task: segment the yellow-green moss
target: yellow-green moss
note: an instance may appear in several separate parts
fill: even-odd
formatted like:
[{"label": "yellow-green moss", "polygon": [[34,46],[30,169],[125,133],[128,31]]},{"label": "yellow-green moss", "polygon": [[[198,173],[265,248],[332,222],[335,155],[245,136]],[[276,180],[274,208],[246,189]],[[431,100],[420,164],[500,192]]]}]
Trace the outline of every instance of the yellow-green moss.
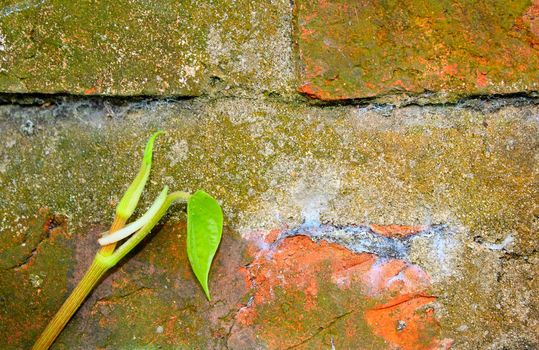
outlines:
[{"label": "yellow-green moss", "polygon": [[[320,219],[337,225],[367,223],[410,225],[440,223],[459,228],[462,247],[472,246],[479,259],[462,249],[454,251],[459,279],[436,279],[448,296],[439,298],[451,315],[441,329],[448,334],[466,312],[466,304],[457,300],[471,301],[490,311],[492,301],[482,297],[481,267],[469,268],[462,262],[472,258],[475,262],[500,255],[472,241],[478,235],[484,242],[497,243],[511,232],[516,240],[511,249],[519,254],[536,252],[531,204],[537,196],[534,162],[537,145],[536,105],[478,110],[456,107],[416,107],[398,108],[383,116],[375,109],[347,106],[324,108],[264,100],[236,99],[211,100],[197,99],[189,102],[111,105],[115,114],[107,118],[107,108],[78,102],[67,102],[58,106],[0,107],[0,187],[0,230],[9,249],[21,244],[19,237],[34,237],[25,218],[30,218],[47,206],[52,214],[65,214],[69,221],[69,231],[61,248],[55,249],[51,239],[44,239],[34,257],[36,262],[48,260],[37,270],[2,272],[2,280],[10,282],[1,290],[8,295],[22,286],[21,298],[32,301],[18,304],[18,317],[8,311],[6,325],[30,322],[33,302],[40,302],[39,322],[44,322],[56,309],[68,288],[65,276],[74,265],[72,243],[88,237],[88,250],[98,237],[94,226],[105,227],[110,222],[117,201],[137,171],[145,141],[151,132],[161,128],[167,132],[155,145],[154,162],[149,184],[141,203],[142,211],[165,183],[174,189],[192,191],[202,188],[220,200],[225,212],[225,227],[245,235],[259,229],[266,230],[302,224],[306,214],[320,214]],[[138,259],[145,266],[184,273],[178,281],[189,281],[188,270],[161,245],[179,230],[151,241]],[[145,310],[156,316],[134,297],[129,301],[116,300],[120,305],[112,311],[118,320]],[[40,276],[46,284],[50,271],[55,271],[54,284],[41,287],[41,296],[34,296],[29,274]],[[159,298],[149,290],[154,307],[168,315],[165,305],[175,299],[171,293]],[[141,281],[139,286],[167,284],[170,276],[163,273]],[[495,318],[484,321],[499,332],[514,329]],[[75,344],[79,329],[68,329],[62,341],[66,344]],[[189,298],[181,304],[198,305],[204,300],[193,298],[196,285],[187,288]],[[169,222],[182,221],[182,208],[171,210]],[[113,325],[110,334],[126,340],[128,333]],[[198,325],[200,314],[189,311],[185,321]],[[112,341],[104,327],[98,338],[104,346]],[[28,119],[35,125],[33,135],[20,130]],[[460,300],[456,294],[467,290],[476,296]],[[169,253],[167,259],[156,259],[156,250]],[[141,319],[143,333],[155,326]],[[217,338],[223,339],[227,331],[215,330]],[[14,263],[9,258],[2,258],[3,267]],[[496,295],[503,286],[490,283]],[[218,316],[230,319],[228,309]],[[245,298],[237,295],[237,304]]]}]

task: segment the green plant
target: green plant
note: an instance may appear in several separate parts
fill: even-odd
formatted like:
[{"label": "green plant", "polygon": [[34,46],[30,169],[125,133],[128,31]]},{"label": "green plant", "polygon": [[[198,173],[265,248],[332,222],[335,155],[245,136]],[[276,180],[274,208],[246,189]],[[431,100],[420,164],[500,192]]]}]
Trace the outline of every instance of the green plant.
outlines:
[{"label": "green plant", "polygon": [[[48,349],[73,315],[88,295],[99,282],[108,270],[114,266],[152,231],[154,227],[164,215],[172,204],[176,202],[187,202],[187,254],[194,273],[202,287],[207,298],[211,300],[208,284],[208,278],[211,264],[221,239],[223,221],[222,210],[215,199],[203,191],[199,190],[192,194],[180,191],[169,193],[166,185],[146,213],[137,220],[127,225],[126,224],[136,207],[149,176],[152,160],[153,145],[156,137],[163,132],[156,132],[150,138],[146,146],[140,171],[125,193],[117,206],[114,219],[110,229],[98,242],[103,246],[97,253],[89,269],[42,333],[34,345],[32,349]],[[117,243],[124,239],[128,239],[121,245],[116,248]]]}]

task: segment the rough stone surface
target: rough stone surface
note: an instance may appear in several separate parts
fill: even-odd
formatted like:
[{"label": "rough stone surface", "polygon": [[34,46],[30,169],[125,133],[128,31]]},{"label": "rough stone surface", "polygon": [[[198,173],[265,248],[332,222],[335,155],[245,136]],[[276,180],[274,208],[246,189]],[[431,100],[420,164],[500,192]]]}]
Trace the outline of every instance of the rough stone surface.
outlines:
[{"label": "rough stone surface", "polygon": [[[277,349],[300,348],[304,349],[339,348],[383,349],[393,346],[403,349],[419,349],[446,348],[452,343],[452,339],[440,339],[440,326],[434,314],[436,297],[428,293],[430,280],[427,274],[418,267],[402,260],[382,257],[367,253],[357,254],[341,246],[322,241],[317,245],[307,237],[299,235],[285,238],[258,252],[253,262],[244,270],[253,293],[246,306],[239,310],[229,341],[235,348],[240,348],[237,343],[256,342],[256,338],[263,339],[268,348]],[[249,340],[245,335],[249,329],[255,329],[251,334],[257,336]]]},{"label": "rough stone surface", "polygon": [[293,88],[291,29],[291,14],[289,2],[285,0],[267,1],[263,7],[256,1],[249,0],[231,1],[118,1],[10,0],[0,3],[0,92],[93,94],[106,95],[173,95],[190,96],[217,91],[223,95],[239,89],[264,93],[288,94]]},{"label": "rough stone surface", "polygon": [[462,1],[357,2],[341,0],[300,1],[274,0],[265,2],[263,7],[254,0],[225,1],[116,1],[8,0],[0,5],[0,93],[65,93],[81,95],[224,96],[278,95],[297,100],[296,90],[310,97],[327,101],[373,98],[379,101],[403,102],[412,100],[419,103],[449,101],[470,95],[519,93],[532,94],[539,90],[539,4],[537,0],[493,1],[479,4]]},{"label": "rough stone surface", "polygon": [[[208,303],[190,271],[185,254],[185,215],[182,206],[175,207],[143,245],[103,281],[70,322],[53,349],[179,348],[184,349],[287,349],[349,348],[353,343],[366,349],[418,348],[493,349],[533,349],[539,347],[538,277],[537,194],[538,101],[531,98],[472,100],[450,106],[315,106],[270,98],[195,99],[178,101],[87,98],[4,98],[0,110],[0,288],[0,349],[27,349],[86,270],[98,246],[96,240],[109,223],[117,201],[136,172],[144,143],[151,131],[161,128],[167,132],[157,140],[151,180],[140,205],[144,209],[163,185],[191,192],[201,187],[221,200],[226,217],[224,238],[209,282],[214,300]],[[361,237],[370,237],[368,246]]]},{"label": "rough stone surface", "polygon": [[446,101],[469,95],[521,93],[539,90],[539,4],[537,0],[471,2],[458,0],[450,1],[392,1],[300,0],[296,2],[297,22],[297,37],[301,59],[301,83],[299,91],[311,97],[327,101],[380,97],[402,93],[427,101]]},{"label": "rough stone surface", "polygon": [[220,200],[225,216],[224,236],[210,275],[211,301],[207,301],[191,270],[186,255],[186,207],[177,204],[141,245],[106,275],[58,337],[52,349],[207,349],[524,350],[539,349],[539,210],[537,206],[539,195],[539,4],[538,0],[432,1],[271,0],[133,1],[0,0],[0,349],[28,349],[87,270],[98,248],[97,240],[108,227],[117,202],[137,172],[145,141],[158,128],[167,132],[157,139],[151,176],[135,216],[139,216],[163,186],[191,192],[202,188]]}]

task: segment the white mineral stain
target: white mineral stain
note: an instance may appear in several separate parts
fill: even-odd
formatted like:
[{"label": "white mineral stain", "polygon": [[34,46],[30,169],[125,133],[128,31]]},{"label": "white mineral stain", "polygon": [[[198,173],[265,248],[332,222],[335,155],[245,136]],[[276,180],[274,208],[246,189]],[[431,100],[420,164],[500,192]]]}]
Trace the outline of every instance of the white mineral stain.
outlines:
[{"label": "white mineral stain", "polygon": [[494,250],[499,251],[507,248],[513,243],[514,239],[513,235],[512,234],[508,234],[502,242],[498,244],[488,243],[485,244],[485,247],[491,250]]},{"label": "white mineral stain", "polygon": [[189,148],[186,140],[180,140],[176,142],[172,145],[172,146],[169,153],[168,152],[167,157],[170,162],[170,166],[172,167],[181,162],[187,159],[189,151]]},{"label": "white mineral stain", "polygon": [[321,225],[321,214],[328,209],[328,203],[337,196],[341,184],[341,180],[335,169],[324,169],[323,171],[317,172],[313,171],[303,173],[291,192],[294,201],[300,209],[304,227],[316,227]]}]

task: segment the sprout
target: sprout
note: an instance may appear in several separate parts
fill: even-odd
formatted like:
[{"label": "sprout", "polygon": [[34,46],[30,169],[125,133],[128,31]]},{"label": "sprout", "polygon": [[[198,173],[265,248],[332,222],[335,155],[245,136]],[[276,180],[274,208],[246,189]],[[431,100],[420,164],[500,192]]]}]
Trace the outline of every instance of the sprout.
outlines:
[{"label": "sprout", "polygon": [[153,144],[157,136],[163,133],[162,131],[158,131],[151,136],[145,148],[143,160],[139,172],[127,190],[117,206],[116,211],[116,216],[125,220],[127,220],[133,213],[137,205],[143,190],[148,179],[152,163]]},{"label": "sprout", "polygon": [[[99,244],[103,246],[97,253],[89,269],[34,344],[33,349],[38,350],[48,349],[52,344],[75,312],[109,269],[113,267],[147,236],[167,211],[172,204],[179,201],[187,201],[188,211],[188,239],[187,252],[192,268],[206,295],[210,300],[210,295],[208,287],[208,276],[213,259],[219,245],[221,238],[223,220],[221,208],[215,199],[208,194],[199,190],[192,195],[185,192],[178,191],[168,194],[168,187],[165,186],[148,210],[137,220],[125,226],[126,221],[134,212],[149,176],[152,160],[152,151],[154,140],[161,132],[156,132],[150,138],[145,148],[144,157],[140,171],[125,193],[117,207],[115,217],[108,234],[98,240]],[[123,244],[117,247],[116,242],[129,237]]]},{"label": "sprout", "polygon": [[123,228],[110,234],[108,231],[104,233],[105,236],[99,239],[98,243],[102,246],[117,242],[129,236],[149,222],[155,215],[161,207],[165,201],[167,194],[168,190],[168,186],[165,186],[159,195],[144,215],[137,220],[129,224]]}]

